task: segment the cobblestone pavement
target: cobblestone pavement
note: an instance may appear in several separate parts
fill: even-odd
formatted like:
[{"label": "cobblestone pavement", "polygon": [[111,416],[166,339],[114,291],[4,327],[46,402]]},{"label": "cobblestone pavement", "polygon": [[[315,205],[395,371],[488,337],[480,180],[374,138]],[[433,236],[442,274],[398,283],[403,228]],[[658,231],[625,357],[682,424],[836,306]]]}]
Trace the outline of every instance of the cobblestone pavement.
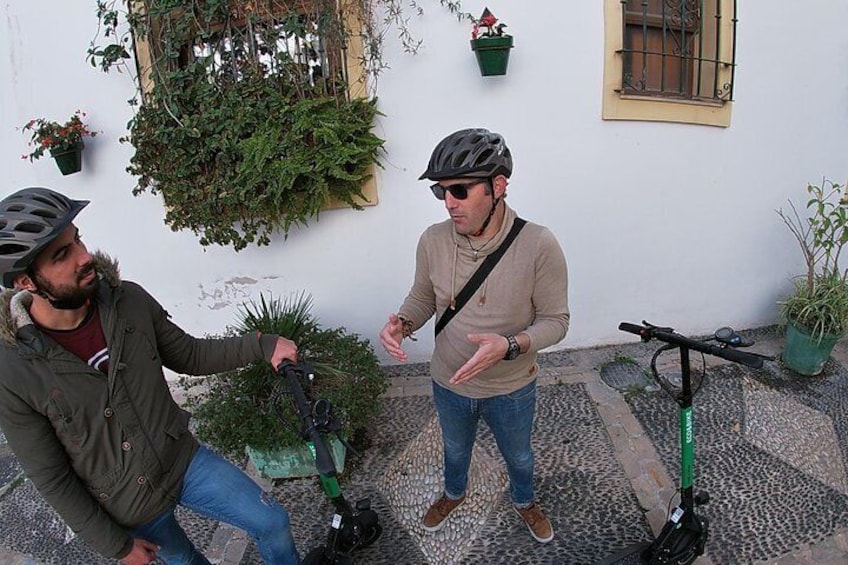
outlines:
[{"label": "cobblestone pavement", "polygon": [[[440,532],[428,534],[420,528],[420,517],[441,490],[441,444],[426,364],[387,367],[393,381],[371,436],[371,445],[358,460],[348,460],[341,484],[347,499],[369,497],[385,528],[379,541],[359,554],[357,564],[596,564],[634,544],[649,541],[664,524],[679,472],[678,406],[645,377],[656,344],[627,343],[623,345],[549,353],[541,356],[534,445],[538,500],[554,524],[555,538],[550,544],[538,545],[510,507],[505,468],[490,433],[482,424],[472,462],[469,495]],[[711,502],[697,510],[711,522],[706,554],[697,564],[848,564],[848,344],[839,344],[823,375],[811,378],[793,375],[777,360],[756,371],[708,357],[702,374],[700,356],[693,355],[693,372],[698,388],[694,402],[696,491],[709,491]],[[69,533],[59,518],[44,504],[22,473],[0,434],[0,563],[19,565],[112,563],[93,554],[84,542]],[[296,541],[303,554],[323,541],[332,513],[314,478],[271,482],[258,478],[291,511]],[[233,565],[261,564],[255,545],[236,529],[181,511],[179,515],[190,535],[214,564]],[[757,342],[752,351],[779,356],[783,336],[773,326],[742,332]],[[658,368],[673,379],[677,367],[674,353],[661,355]],[[619,565],[639,561],[632,558],[618,561]]]}]

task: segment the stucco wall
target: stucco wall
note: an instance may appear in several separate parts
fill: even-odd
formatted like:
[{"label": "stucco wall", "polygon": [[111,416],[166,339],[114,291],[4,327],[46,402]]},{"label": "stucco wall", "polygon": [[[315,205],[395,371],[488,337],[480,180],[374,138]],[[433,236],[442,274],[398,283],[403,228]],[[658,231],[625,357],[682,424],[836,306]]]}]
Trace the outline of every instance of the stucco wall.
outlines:
[{"label": "stucco wall", "polygon": [[[215,333],[233,321],[238,303],[268,290],[280,295],[307,290],[314,296],[315,312],[325,325],[343,325],[377,343],[378,330],[405,295],[412,278],[414,250],[420,231],[446,214],[418,177],[434,144],[452,130],[470,126],[486,126],[504,133],[517,161],[508,201],[524,217],[549,226],[560,240],[569,263],[572,329],[560,347],[576,348],[631,340],[616,329],[619,322],[646,319],[689,333],[709,331],[724,323],[742,328],[776,322],[776,301],[789,287],[788,277],[802,268],[801,255],[774,211],[790,197],[802,202],[806,181],[848,177],[844,151],[848,124],[848,77],[844,62],[848,39],[840,24],[848,19],[848,3],[824,0],[802,10],[778,10],[766,2],[740,2],[735,100],[731,128],[601,120],[604,48],[602,2],[569,2],[567,18],[561,1],[463,3],[475,15],[488,3],[516,38],[507,77],[482,79],[468,45],[470,29],[432,2],[424,2],[427,13],[410,24],[425,43],[418,55],[405,54],[388,33],[386,57],[391,66],[377,85],[383,114],[376,131],[387,140],[385,169],[378,173],[380,204],[360,212],[341,210],[322,213],[320,221],[268,246],[236,253],[220,247],[202,248],[193,233],[173,233],[163,222],[163,205],[157,196],[132,197],[134,179],[124,172],[133,148],[117,143],[131,115],[132,84],[126,75],[100,73],[85,62],[85,51],[95,31],[94,3],[7,1],[0,7],[0,161],[4,173],[0,193],[31,185],[49,186],[93,203],[77,221],[87,243],[119,258],[124,276],[146,285],[184,328],[196,334]],[[49,158],[32,164],[19,158],[26,150],[26,137],[16,129],[32,117],[63,118],[79,107],[88,112],[89,123],[103,134],[87,142],[82,173],[63,178]],[[413,360],[426,360],[432,346],[430,325],[408,349]]]}]

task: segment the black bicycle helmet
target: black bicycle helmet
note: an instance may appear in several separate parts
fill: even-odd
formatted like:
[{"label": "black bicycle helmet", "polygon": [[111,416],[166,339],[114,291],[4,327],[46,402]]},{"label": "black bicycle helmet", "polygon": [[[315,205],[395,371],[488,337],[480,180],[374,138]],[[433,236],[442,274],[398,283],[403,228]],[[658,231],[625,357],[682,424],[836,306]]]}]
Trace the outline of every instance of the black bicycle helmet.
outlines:
[{"label": "black bicycle helmet", "polygon": [[473,128],[456,131],[445,138],[435,147],[426,170],[418,179],[440,180],[449,178],[478,177],[492,178],[499,175],[511,176],[513,163],[510,151],[501,135],[482,128]]},{"label": "black bicycle helmet", "polygon": [[47,188],[31,187],[17,191],[0,201],[0,273],[2,273],[2,285],[7,288],[13,287],[15,277],[25,272],[41,250],[57,237],[89,202],[70,199],[63,195]]}]

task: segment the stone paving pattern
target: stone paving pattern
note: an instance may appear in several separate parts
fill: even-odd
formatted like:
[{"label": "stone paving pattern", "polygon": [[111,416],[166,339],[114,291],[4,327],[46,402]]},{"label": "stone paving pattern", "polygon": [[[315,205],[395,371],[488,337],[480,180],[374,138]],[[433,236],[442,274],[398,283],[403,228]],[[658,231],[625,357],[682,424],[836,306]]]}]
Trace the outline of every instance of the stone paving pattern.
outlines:
[{"label": "stone paving pattern", "polygon": [[[632,544],[649,540],[665,523],[669,502],[676,494],[679,460],[677,405],[652,383],[617,391],[600,377],[610,364],[633,363],[645,370],[658,343],[623,345],[549,353],[541,356],[534,449],[537,462],[537,497],[554,524],[555,540],[543,546],[534,541],[510,506],[505,469],[490,433],[482,423],[472,464],[470,496],[441,531],[431,535],[422,531],[418,519],[441,488],[440,442],[426,363],[387,367],[392,381],[367,449],[360,459],[349,458],[341,485],[348,500],[369,496],[385,530],[379,540],[356,557],[361,564],[479,564],[490,563],[593,564]],[[757,371],[707,357],[705,377],[700,378],[700,354],[691,356],[700,386],[694,401],[695,441],[695,491],[708,490],[712,501],[697,510],[711,521],[707,552],[697,564],[848,564],[848,369],[848,344],[839,344],[823,375],[814,378],[796,376],[776,361]],[[75,538],[26,481],[0,433],[0,563],[17,565],[114,563],[95,555],[82,540]],[[315,478],[270,482],[257,478],[291,510],[295,537],[302,554],[324,540],[332,511]],[[262,563],[254,545],[238,530],[180,510],[180,521],[214,564],[241,565]],[[779,355],[783,336],[775,326],[742,332],[757,342],[752,351]],[[679,370],[674,352],[660,357],[659,368],[666,375]]]}]

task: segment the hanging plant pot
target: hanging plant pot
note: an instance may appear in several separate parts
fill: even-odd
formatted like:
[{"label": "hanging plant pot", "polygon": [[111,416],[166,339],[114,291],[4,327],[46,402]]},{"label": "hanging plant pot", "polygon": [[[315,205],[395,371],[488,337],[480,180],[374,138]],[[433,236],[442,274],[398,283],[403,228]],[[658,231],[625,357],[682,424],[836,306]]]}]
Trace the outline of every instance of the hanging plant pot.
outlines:
[{"label": "hanging plant pot", "polygon": [[814,376],[820,374],[832,351],[836,344],[843,336],[826,334],[819,340],[812,336],[808,331],[789,320],[786,327],[786,334],[782,359],[785,364],[796,373],[807,376]]},{"label": "hanging plant pot", "polygon": [[513,47],[513,38],[510,34],[500,36],[483,36],[471,40],[471,48],[475,52],[477,60],[482,76],[497,76],[506,74],[510,51]]},{"label": "hanging plant pot", "polygon": [[68,175],[81,171],[82,159],[81,155],[85,144],[81,141],[71,147],[64,149],[51,149],[50,154],[55,160],[58,167],[63,175]]}]

